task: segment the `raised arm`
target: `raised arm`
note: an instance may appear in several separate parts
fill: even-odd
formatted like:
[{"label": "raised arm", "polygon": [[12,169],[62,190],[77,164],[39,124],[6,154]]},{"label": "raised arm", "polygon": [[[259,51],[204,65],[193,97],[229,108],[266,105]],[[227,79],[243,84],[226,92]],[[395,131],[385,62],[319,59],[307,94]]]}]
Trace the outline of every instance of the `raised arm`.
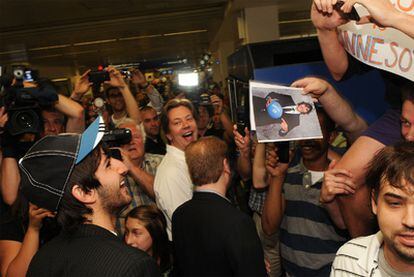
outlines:
[{"label": "raised arm", "polygon": [[266,159],[266,170],[270,176],[269,181],[269,189],[265,201],[261,217],[262,227],[265,234],[270,235],[274,233],[279,229],[284,213],[285,205],[285,201],[282,192],[283,185],[286,174],[288,167],[288,163],[282,163],[278,162],[278,157],[275,149],[269,149]]},{"label": "raised arm", "polygon": [[124,163],[127,167],[129,171],[129,173],[132,177],[144,190],[147,194],[149,196],[153,199],[155,199],[154,188],[154,182],[155,176],[147,172],[142,168],[139,166],[133,164],[130,159],[127,152],[124,150],[119,148],[120,151],[122,156],[122,159]]},{"label": "raised arm", "polygon": [[220,121],[224,129],[226,135],[229,140],[233,140],[233,123],[228,115],[224,109],[223,105],[223,101],[220,97],[216,95],[213,95],[209,98],[211,98],[211,102],[214,108],[214,113],[219,116]]},{"label": "raised arm", "polygon": [[338,93],[331,84],[322,79],[312,77],[308,77],[295,81],[291,86],[303,88],[304,93],[318,99],[323,106],[325,110],[335,123],[339,125],[346,133],[351,143],[355,141],[359,136],[368,126],[364,119],[363,119],[354,111],[349,103],[341,96]]},{"label": "raised arm", "polygon": [[59,94],[58,99],[54,106],[58,111],[64,114],[68,118],[66,126],[66,132],[71,133],[82,133],[85,127],[85,122],[84,109],[80,104],[73,100],[63,95]]},{"label": "raised arm", "polygon": [[138,69],[135,69],[131,71],[132,75],[131,76],[131,81],[134,85],[139,87],[148,97],[149,98],[153,108],[159,113],[162,111],[162,107],[164,102],[162,97],[159,92],[155,89],[155,87],[148,83],[143,73]]},{"label": "raised arm", "polygon": [[250,134],[246,126],[245,131],[245,136],[243,137],[237,130],[237,126],[235,125],[234,124],[233,129],[234,139],[239,155],[237,159],[237,171],[241,177],[243,181],[245,181],[251,179],[252,175],[251,153],[250,146],[251,148],[250,141]]},{"label": "raised arm", "polygon": [[40,236],[40,229],[42,225],[42,219],[46,217],[54,217],[54,214],[46,209],[40,208],[30,203],[29,210],[29,225],[27,230],[21,247],[19,252],[10,264],[8,268],[6,276],[14,277],[17,276],[26,276],[27,271],[30,263],[33,257],[36,253],[39,247]]},{"label": "raised arm", "polygon": [[266,168],[265,153],[266,145],[263,143],[258,143],[255,150],[253,162],[253,184],[254,188],[259,189],[264,188],[268,186],[268,184],[266,181],[267,175]]},{"label": "raised arm", "polygon": [[137,103],[122,75],[119,71],[112,67],[108,67],[107,69],[110,75],[110,81],[105,81],[105,83],[111,85],[111,86],[119,88],[120,92],[121,92],[125,102],[126,107],[126,111],[128,115],[131,119],[135,120],[137,124],[141,124],[141,120],[139,108]]},{"label": "raised arm", "polygon": [[355,193],[355,184],[352,180],[352,174],[348,170],[342,169],[334,169],[336,163],[335,159],[330,163],[328,171],[325,172],[320,196],[320,201],[324,207],[328,212],[332,220],[337,227],[341,229],[347,229],[344,221],[338,204],[336,200],[336,195],[350,195]]},{"label": "raised arm", "polygon": [[337,31],[337,27],[347,22],[347,20],[343,19],[337,11],[333,9],[333,6],[338,0],[315,0],[312,5],[311,10],[311,17],[313,24],[317,30],[318,38],[323,57],[326,64],[334,79],[339,80],[343,77],[348,68],[348,59],[346,51],[339,41]]},{"label": "raised arm", "polygon": [[342,11],[349,12],[356,2],[362,5],[369,11],[370,15],[361,18],[361,20],[357,23],[361,24],[365,23],[372,22],[385,27],[391,27],[397,29],[406,34],[412,38],[414,38],[414,16],[407,13],[401,12],[395,8],[395,6],[388,0],[344,0],[345,4],[341,8]]}]

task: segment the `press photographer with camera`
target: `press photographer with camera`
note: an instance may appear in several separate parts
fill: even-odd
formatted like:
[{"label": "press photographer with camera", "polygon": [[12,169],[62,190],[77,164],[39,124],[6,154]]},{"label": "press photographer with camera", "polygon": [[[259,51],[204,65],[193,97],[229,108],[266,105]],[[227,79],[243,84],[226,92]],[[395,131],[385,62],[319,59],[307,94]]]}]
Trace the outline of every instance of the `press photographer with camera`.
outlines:
[{"label": "press photographer with camera", "polygon": [[[4,89],[1,100],[4,105],[1,109],[0,121],[4,126],[1,141],[3,154],[1,168],[2,173],[0,186],[1,188],[2,204],[0,236],[0,252],[6,253],[0,259],[0,264],[3,276],[8,265],[20,249],[25,231],[27,208],[25,201],[17,201],[19,192],[20,177],[17,162],[33,144],[36,140],[48,135],[56,135],[63,132],[82,132],[84,125],[83,107],[71,99],[57,93],[51,82],[46,79],[36,78],[33,70],[25,68],[16,68],[8,83],[3,83]],[[65,115],[67,118],[65,127],[64,122]]]}]

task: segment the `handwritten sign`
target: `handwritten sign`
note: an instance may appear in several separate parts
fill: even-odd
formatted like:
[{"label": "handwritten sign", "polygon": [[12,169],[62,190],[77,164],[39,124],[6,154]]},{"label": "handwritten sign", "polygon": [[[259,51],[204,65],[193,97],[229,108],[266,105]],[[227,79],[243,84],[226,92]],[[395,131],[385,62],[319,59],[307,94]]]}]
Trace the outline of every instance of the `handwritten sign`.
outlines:
[{"label": "handwritten sign", "polygon": [[[339,27],[339,38],[345,49],[348,53],[360,61],[374,67],[389,71],[413,81],[414,81],[414,39],[400,31],[392,28],[379,27],[372,23],[360,25],[356,24],[352,21]],[[414,0],[390,0],[394,7],[400,11],[410,14],[414,16]],[[361,5],[355,5],[360,16],[369,15],[368,11]]]}]

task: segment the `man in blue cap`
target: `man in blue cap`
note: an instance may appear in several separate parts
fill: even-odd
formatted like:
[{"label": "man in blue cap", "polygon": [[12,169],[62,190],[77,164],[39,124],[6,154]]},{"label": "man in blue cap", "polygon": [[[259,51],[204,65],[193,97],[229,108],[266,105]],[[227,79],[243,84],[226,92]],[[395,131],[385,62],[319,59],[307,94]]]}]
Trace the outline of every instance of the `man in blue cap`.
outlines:
[{"label": "man in blue cap", "polygon": [[48,136],[38,141],[19,162],[22,178],[22,191],[31,203],[57,213],[57,220],[63,228],[60,235],[45,245],[33,258],[28,270],[27,276],[159,276],[159,271],[155,262],[143,252],[131,247],[124,245],[115,232],[114,221],[118,212],[130,203],[131,197],[128,191],[126,179],[127,169],[123,162],[110,156],[111,151],[102,147],[100,142],[105,132],[103,119],[99,116],[82,135],[68,134],[56,136]]}]

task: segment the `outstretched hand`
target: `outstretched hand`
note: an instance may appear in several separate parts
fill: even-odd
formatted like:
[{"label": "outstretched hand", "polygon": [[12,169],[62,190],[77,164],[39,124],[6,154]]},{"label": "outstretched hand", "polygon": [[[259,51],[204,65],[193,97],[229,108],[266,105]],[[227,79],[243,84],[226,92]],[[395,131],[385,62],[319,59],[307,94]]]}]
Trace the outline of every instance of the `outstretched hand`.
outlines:
[{"label": "outstretched hand", "polygon": [[303,90],[303,95],[309,95],[314,98],[318,98],[320,97],[330,89],[333,87],[326,81],[322,79],[314,77],[305,77],[307,78],[300,79],[296,81],[291,84],[292,87],[302,88]]},{"label": "outstretched hand", "polygon": [[287,163],[283,163],[279,162],[279,158],[277,154],[277,148],[275,147],[268,147],[266,150],[266,164],[265,162],[267,172],[269,173],[271,177],[280,178],[284,178],[285,174],[286,174],[289,164]]}]

